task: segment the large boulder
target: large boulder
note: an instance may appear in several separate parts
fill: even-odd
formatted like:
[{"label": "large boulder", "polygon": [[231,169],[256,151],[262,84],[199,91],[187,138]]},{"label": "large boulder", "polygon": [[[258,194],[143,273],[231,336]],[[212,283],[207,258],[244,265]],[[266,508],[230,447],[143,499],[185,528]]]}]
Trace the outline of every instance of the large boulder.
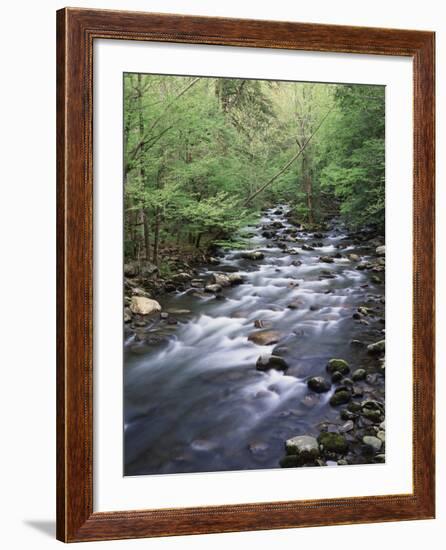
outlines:
[{"label": "large boulder", "polygon": [[317,439],[308,435],[299,435],[287,440],[285,445],[287,454],[297,456],[298,461],[302,463],[314,460],[318,458],[320,454],[319,445]]},{"label": "large boulder", "polygon": [[138,296],[134,296],[131,298],[130,309],[134,314],[147,315],[153,314],[161,311],[161,305],[155,300],[144,297]]},{"label": "large boulder", "polygon": [[257,331],[252,333],[248,335],[248,340],[256,344],[261,345],[269,345],[277,343],[281,339],[282,335],[279,331],[271,330],[267,330],[265,331]]}]

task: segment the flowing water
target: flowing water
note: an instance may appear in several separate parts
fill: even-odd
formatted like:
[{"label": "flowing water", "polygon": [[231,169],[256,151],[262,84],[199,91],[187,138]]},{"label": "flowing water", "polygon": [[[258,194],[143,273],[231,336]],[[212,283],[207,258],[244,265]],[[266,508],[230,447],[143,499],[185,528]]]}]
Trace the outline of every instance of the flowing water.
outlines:
[{"label": "flowing water", "polygon": [[[132,335],[126,341],[124,386],[125,402],[125,475],[277,468],[284,453],[284,440],[299,434],[318,435],[320,422],[339,422],[339,412],[327,403],[333,391],[323,394],[310,393],[306,383],[307,377],[324,374],[327,360],[334,357],[343,358],[357,365],[367,359],[350,342],[357,338],[374,341],[383,325],[365,327],[352,319],[352,314],[359,305],[379,302],[384,287],[373,283],[369,272],[356,270],[356,264],[348,259],[349,252],[365,253],[353,245],[341,227],[334,224],[322,239],[300,230],[294,238],[289,235],[295,228],[285,218],[286,207],[266,211],[258,226],[245,228],[251,235],[246,247],[264,252],[264,259],[256,261],[243,259],[241,249],[227,252],[218,266],[205,266],[198,275],[206,280],[215,272],[238,272],[244,276],[244,284],[223,289],[224,299],[198,293],[192,289],[167,296],[159,300],[163,308],[180,321],[168,338],[157,345],[139,346]],[[259,319],[284,336],[276,345],[260,346],[248,340],[248,335],[257,330],[253,325]],[[290,367],[286,373],[275,370],[264,372],[256,370],[256,362],[261,354],[271,354],[273,349],[285,358]],[[262,237],[262,225],[281,222],[271,238]],[[320,262],[319,256],[335,256],[342,246],[342,256],[331,263]],[[303,251],[302,244],[323,241],[313,250]],[[287,239],[287,251],[277,246],[279,238]],[[160,323],[154,331],[170,330]],[[286,307],[297,300],[298,309]]]}]

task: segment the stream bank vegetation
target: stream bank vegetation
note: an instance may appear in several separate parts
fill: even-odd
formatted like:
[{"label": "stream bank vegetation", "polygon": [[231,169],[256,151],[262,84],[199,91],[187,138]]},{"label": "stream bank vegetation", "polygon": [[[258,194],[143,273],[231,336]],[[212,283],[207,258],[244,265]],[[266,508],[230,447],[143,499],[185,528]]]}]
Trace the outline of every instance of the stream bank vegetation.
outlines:
[{"label": "stream bank vegetation", "polygon": [[[128,367],[142,356],[164,365],[149,379],[134,380],[127,373],[126,406],[126,475],[233,469],[378,463],[385,461],[385,404],[384,400],[385,352],[384,286],[385,266],[385,94],[382,86],[150,75],[129,73],[124,75],[124,320]],[[240,440],[240,447],[222,451],[224,440],[199,436],[215,428],[204,424],[229,413],[215,412],[216,399],[210,399],[208,409],[195,424],[192,386],[200,394],[199,376],[186,384],[187,391],[171,396],[163,379],[159,380],[159,405],[149,404],[147,390],[172,369],[181,367],[189,352],[196,364],[230,338],[206,332],[195,315],[207,316],[212,306],[217,313],[226,300],[227,306],[221,326],[228,332],[231,321],[244,339],[244,358],[252,354],[253,362],[226,379],[227,368],[219,370],[219,357],[213,368],[227,386],[227,399],[244,392],[243,383],[257,388],[259,375],[266,387],[253,393],[255,402],[234,403],[232,408],[252,406],[251,416],[255,417],[258,403],[287,394],[279,408],[267,416],[258,439]],[[152,440],[149,428],[155,421],[146,410],[163,410],[172,399],[185,427],[191,425],[190,441],[175,437],[176,423]],[[195,338],[193,346],[178,352],[169,348],[159,357],[156,352],[181,326],[196,323],[196,332],[184,330],[181,337]],[[291,384],[304,379],[308,393],[299,397],[298,409],[287,405],[297,390],[283,386],[277,372]],[[280,433],[287,434],[277,451],[276,417],[282,423]],[[249,294],[256,300],[249,311],[239,306]],[[262,268],[264,289],[254,274]],[[323,329],[339,325],[339,336]],[[298,428],[306,414],[309,418],[306,429]],[[131,376],[149,376],[144,368]],[[147,421],[142,430],[131,427]],[[205,370],[202,377],[216,375]]]},{"label": "stream bank vegetation", "polygon": [[327,84],[132,74],[124,74],[124,117],[125,263],[144,269],[146,263],[162,277],[177,271],[179,263],[202,261],[208,251],[217,246],[237,246],[239,230],[257,217],[262,208],[281,203],[288,204],[295,219],[309,229],[320,227],[327,220],[339,215],[352,229],[371,227],[379,233],[384,231],[384,86]]}]

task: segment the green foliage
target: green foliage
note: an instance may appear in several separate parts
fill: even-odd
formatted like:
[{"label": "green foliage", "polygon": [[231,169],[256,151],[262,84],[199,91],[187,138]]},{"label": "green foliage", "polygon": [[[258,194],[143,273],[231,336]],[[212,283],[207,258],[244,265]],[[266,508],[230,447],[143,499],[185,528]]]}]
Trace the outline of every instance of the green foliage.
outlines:
[{"label": "green foliage", "polygon": [[[252,80],[125,74],[124,80],[125,251],[130,258],[145,257],[159,263],[161,271],[170,269],[163,262],[163,247],[175,246],[189,250],[213,243],[230,243],[235,248],[240,241],[238,230],[252,221],[262,206],[288,202],[302,220],[314,221],[327,215],[327,205],[339,206],[341,214],[352,224],[371,223],[384,224],[384,93],[382,87],[257,81]],[[271,177],[274,182],[252,200],[247,200]],[[281,170],[301,148],[301,155],[285,170]]]},{"label": "green foliage", "polygon": [[339,113],[335,125],[330,129],[329,142],[325,150],[325,165],[321,171],[321,182],[323,187],[334,194],[340,200],[341,212],[348,221],[354,225],[372,224],[384,229],[385,199],[385,165],[384,88],[375,86],[356,86],[346,86],[337,90],[336,98],[339,108]]}]

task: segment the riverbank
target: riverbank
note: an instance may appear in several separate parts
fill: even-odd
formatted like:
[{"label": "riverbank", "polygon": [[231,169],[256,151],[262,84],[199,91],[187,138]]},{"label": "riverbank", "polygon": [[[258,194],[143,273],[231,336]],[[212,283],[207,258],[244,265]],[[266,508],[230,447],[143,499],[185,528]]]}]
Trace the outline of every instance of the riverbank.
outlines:
[{"label": "riverbank", "polygon": [[[385,258],[384,239],[366,230],[348,234],[336,219],[311,232],[288,215],[285,207],[268,209],[257,227],[248,228],[248,247],[243,250],[232,250],[206,258],[201,266],[182,265],[167,279],[154,283],[153,271],[138,272],[130,266],[126,267],[125,302],[126,373],[125,378],[126,414],[126,473],[130,475],[187,471],[200,471],[381,462],[385,460],[384,347],[384,290]],[[200,410],[207,415],[200,420]]]}]

